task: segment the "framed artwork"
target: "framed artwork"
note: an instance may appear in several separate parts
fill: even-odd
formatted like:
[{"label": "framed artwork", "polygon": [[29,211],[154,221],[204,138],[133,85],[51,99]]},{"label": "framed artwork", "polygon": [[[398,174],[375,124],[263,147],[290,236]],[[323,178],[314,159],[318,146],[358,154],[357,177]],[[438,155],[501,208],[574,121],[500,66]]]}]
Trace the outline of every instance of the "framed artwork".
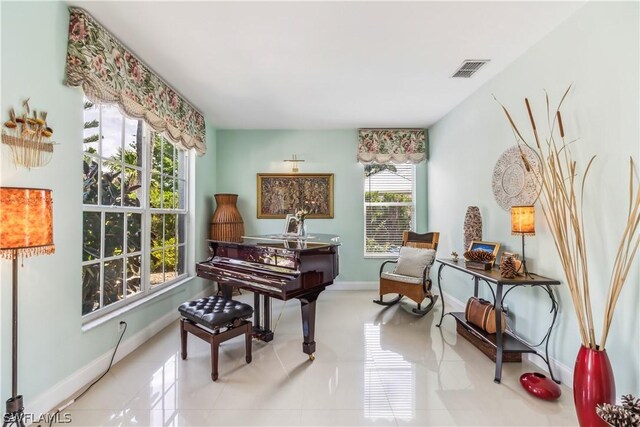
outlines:
[{"label": "framed artwork", "polygon": [[333,218],[334,214],[333,203],[333,174],[257,174],[257,218],[286,218],[287,214],[291,214],[301,209],[305,209],[308,213],[306,218]]},{"label": "framed artwork", "polygon": [[285,224],[283,234],[296,234],[297,232],[297,228],[298,222],[296,217],[295,214],[287,214],[286,218],[285,219]]},{"label": "framed artwork", "polygon": [[472,241],[468,249],[469,251],[476,250],[481,250],[487,252],[492,253],[494,257],[494,261],[492,265],[494,264],[500,247],[500,243],[493,242],[477,241]]}]

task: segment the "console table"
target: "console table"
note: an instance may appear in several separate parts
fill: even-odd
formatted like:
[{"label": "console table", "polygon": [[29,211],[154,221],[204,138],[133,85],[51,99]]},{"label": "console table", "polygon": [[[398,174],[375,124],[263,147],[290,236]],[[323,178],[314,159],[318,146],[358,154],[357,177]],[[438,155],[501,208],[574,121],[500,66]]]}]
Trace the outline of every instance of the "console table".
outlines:
[{"label": "console table", "polygon": [[[551,286],[561,284],[558,280],[547,278],[531,273],[527,276],[518,276],[512,279],[502,278],[498,269],[486,270],[472,269],[465,267],[463,260],[457,261],[450,259],[439,258],[435,261],[441,264],[438,270],[438,283],[442,304],[441,321],[435,326],[440,327],[445,315],[450,315],[467,326],[467,329],[477,337],[485,341],[496,348],[496,364],[494,382],[500,383],[502,373],[503,353],[534,353],[543,359],[547,365],[551,378],[557,383],[561,383],[554,376],[549,360],[548,350],[549,340],[558,313],[558,304]],[[545,291],[551,302],[552,319],[549,328],[540,343],[536,345],[529,344],[509,330],[502,333],[501,316],[495,315],[497,334],[489,334],[465,321],[465,312],[453,312],[445,313],[444,297],[442,291],[442,272],[445,267],[449,267],[472,276],[474,281],[474,296],[478,297],[478,291],[480,279],[487,284],[493,295],[496,313],[501,313],[504,299],[513,289],[523,287],[539,287]],[[545,350],[543,355],[534,348],[544,344]],[[496,287],[495,293],[492,284]]]}]

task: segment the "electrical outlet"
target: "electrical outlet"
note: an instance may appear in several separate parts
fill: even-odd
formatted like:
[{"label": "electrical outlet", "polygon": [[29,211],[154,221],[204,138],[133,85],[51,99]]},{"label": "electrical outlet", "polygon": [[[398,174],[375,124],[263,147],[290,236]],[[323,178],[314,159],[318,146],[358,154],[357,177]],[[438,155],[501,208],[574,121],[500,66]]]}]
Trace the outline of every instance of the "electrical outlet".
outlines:
[{"label": "electrical outlet", "polygon": [[118,332],[122,332],[125,328],[126,323],[124,321],[120,321],[117,325],[117,330]]}]

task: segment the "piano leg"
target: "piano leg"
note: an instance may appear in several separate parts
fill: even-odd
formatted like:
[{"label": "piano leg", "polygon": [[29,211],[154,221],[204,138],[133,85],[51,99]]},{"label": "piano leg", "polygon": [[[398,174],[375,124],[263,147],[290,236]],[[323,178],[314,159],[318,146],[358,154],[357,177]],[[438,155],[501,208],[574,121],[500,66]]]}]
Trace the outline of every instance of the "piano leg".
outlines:
[{"label": "piano leg", "polygon": [[315,358],[314,354],[316,349],[315,336],[315,324],[316,302],[319,295],[324,289],[301,297],[300,297],[302,320],[304,342],[303,343],[303,352],[309,355],[309,360],[314,360]]},{"label": "piano leg", "polygon": [[[254,317],[253,336],[258,339],[265,342],[272,341],[274,336],[273,331],[270,330],[270,320],[271,315],[270,310],[270,297],[265,295],[259,294],[254,292]],[[262,306],[261,308],[260,300],[262,300]]]},{"label": "piano leg", "polygon": [[221,292],[223,297],[227,299],[232,299],[233,287],[233,286],[219,283],[219,285],[221,288]]}]

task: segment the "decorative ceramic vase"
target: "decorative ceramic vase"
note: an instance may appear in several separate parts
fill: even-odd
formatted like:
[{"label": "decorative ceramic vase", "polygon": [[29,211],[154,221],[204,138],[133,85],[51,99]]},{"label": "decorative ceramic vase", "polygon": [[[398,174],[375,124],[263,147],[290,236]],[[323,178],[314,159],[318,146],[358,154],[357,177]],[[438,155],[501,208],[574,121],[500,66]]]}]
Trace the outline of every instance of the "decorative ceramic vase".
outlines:
[{"label": "decorative ceramic vase", "polygon": [[558,384],[557,384],[551,379],[540,373],[535,372],[533,373],[525,373],[520,378],[520,382],[524,389],[535,397],[545,400],[555,400],[559,398],[561,394],[561,390]]},{"label": "decorative ceramic vase", "polygon": [[210,225],[210,238],[214,240],[232,242],[239,242],[244,234],[244,225],[242,217],[236,206],[238,194],[215,194],[216,205],[216,209],[212,217]]},{"label": "decorative ceramic vase", "polygon": [[466,251],[469,247],[472,241],[482,241],[482,220],[479,208],[476,206],[469,206],[467,209],[464,222],[464,245],[463,249]]},{"label": "decorative ceramic vase", "polygon": [[604,403],[615,404],[615,381],[611,365],[606,350],[596,350],[581,346],[578,353],[574,369],[573,384],[573,388],[574,400],[577,416],[580,426],[587,427],[606,427],[609,425],[596,414],[596,405]]}]

